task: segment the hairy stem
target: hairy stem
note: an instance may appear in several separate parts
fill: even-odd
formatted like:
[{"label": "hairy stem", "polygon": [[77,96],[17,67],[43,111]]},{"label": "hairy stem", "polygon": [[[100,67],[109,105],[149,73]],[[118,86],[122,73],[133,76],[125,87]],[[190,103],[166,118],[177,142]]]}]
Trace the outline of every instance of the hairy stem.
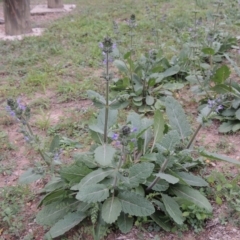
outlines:
[{"label": "hairy stem", "polygon": [[[200,123],[193,135],[189,141],[186,147],[186,149],[189,149],[193,143],[197,135],[203,126],[203,123]],[[208,118],[212,112],[214,108],[213,107],[207,115],[206,118]]]},{"label": "hairy stem", "polygon": [[[163,173],[165,169],[170,158],[168,157],[169,158],[165,158],[164,163],[163,163],[159,172],[159,173]],[[146,191],[150,191],[153,187],[160,179],[160,177],[156,177],[154,180],[149,186],[146,190]]]},{"label": "hairy stem", "polygon": [[[125,151],[125,147],[123,145],[122,149],[123,155],[124,153],[123,157],[120,157],[119,162],[117,169],[117,171],[118,172],[121,167],[123,162],[125,161],[126,157]],[[117,172],[116,174],[114,178],[113,187],[114,191],[116,188],[117,182]]]}]

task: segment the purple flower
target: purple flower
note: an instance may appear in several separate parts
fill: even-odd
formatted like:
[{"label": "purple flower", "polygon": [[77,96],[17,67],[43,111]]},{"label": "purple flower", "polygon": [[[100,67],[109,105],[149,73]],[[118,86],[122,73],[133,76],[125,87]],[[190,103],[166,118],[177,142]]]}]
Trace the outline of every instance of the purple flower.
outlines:
[{"label": "purple flower", "polygon": [[30,138],[26,136],[24,136],[24,138],[26,142],[30,142]]},{"label": "purple flower", "polygon": [[132,138],[134,139],[131,139],[131,142],[136,142],[136,138]]},{"label": "purple flower", "polygon": [[222,107],[224,106],[221,105],[217,106],[216,111],[218,113],[220,113],[218,112],[224,108]]},{"label": "purple flower", "polygon": [[54,161],[58,161],[62,152],[62,149],[59,149],[59,150],[55,152],[54,156],[53,160],[54,158]]},{"label": "purple flower", "polygon": [[119,134],[115,133],[114,133],[112,137],[112,140],[116,140],[114,141],[118,140]]},{"label": "purple flower", "polygon": [[216,103],[215,100],[210,100],[209,98],[208,102],[208,106],[209,108],[213,108],[214,107]]},{"label": "purple flower", "polygon": [[25,111],[26,107],[25,106],[21,104],[20,99],[19,97],[17,100],[18,108],[24,111]]},{"label": "purple flower", "polygon": [[104,47],[102,42],[99,42],[99,46],[102,50],[103,48]]},{"label": "purple flower", "polygon": [[9,105],[8,107],[7,105],[6,110],[9,114],[10,116],[15,117],[16,115],[14,111],[13,111]]},{"label": "purple flower", "polygon": [[116,141],[115,144],[116,147],[118,147],[122,144],[121,143],[120,141]]},{"label": "purple flower", "polygon": [[219,112],[219,111],[223,109],[223,107],[220,103],[223,101],[219,98],[215,99],[217,100],[210,100],[209,98],[208,103],[208,107],[211,108],[216,108],[214,109],[218,114]]},{"label": "purple flower", "polygon": [[134,126],[131,130],[131,133],[137,132],[137,128],[135,127]]}]

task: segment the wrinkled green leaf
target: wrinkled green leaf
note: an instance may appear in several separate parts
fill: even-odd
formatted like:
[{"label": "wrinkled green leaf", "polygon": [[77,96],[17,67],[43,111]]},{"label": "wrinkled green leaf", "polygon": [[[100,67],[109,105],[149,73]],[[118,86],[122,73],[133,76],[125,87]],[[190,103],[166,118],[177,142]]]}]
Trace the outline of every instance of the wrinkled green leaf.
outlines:
[{"label": "wrinkled green leaf", "polygon": [[30,168],[22,174],[19,179],[19,183],[22,184],[29,184],[44,177],[45,173],[45,172],[40,173],[33,168]]},{"label": "wrinkled green leaf", "polygon": [[176,172],[174,173],[178,176],[185,182],[189,185],[192,186],[204,187],[208,186],[208,183],[203,179],[199,176],[196,176],[190,173],[184,172]]},{"label": "wrinkled green leaf", "polygon": [[152,106],[153,105],[155,100],[154,101],[154,97],[150,96],[149,94],[146,98],[146,103],[147,105]]},{"label": "wrinkled green leaf", "polygon": [[177,130],[180,135],[182,140],[183,140],[191,134],[191,127],[188,122],[187,119],[187,118],[182,107],[177,100],[176,100],[172,97],[168,96],[165,100],[166,110],[167,115],[171,126],[172,128]]},{"label": "wrinkled green leaf", "polygon": [[92,170],[90,169],[86,166],[82,164],[76,165],[78,164],[74,164],[72,165],[63,167],[60,171],[60,174],[63,179],[67,180],[70,184],[79,183],[82,178],[89,174]]},{"label": "wrinkled green leaf", "polygon": [[103,144],[105,145],[99,146],[99,147],[95,149],[94,154],[95,152],[95,158],[96,162],[105,167],[111,165],[116,151],[111,145]]},{"label": "wrinkled green leaf", "polygon": [[154,207],[150,201],[133,192],[123,191],[118,194],[118,197],[122,205],[122,208],[123,212],[131,215],[138,216],[148,216],[154,213],[155,210]]},{"label": "wrinkled green leaf", "polygon": [[240,109],[238,109],[235,113],[236,118],[239,120],[240,120]]},{"label": "wrinkled green leaf", "polygon": [[[163,179],[159,179],[159,181],[151,188],[155,191],[157,191],[161,192],[166,191],[169,187],[169,183]],[[143,184],[146,185],[148,188],[152,182],[153,182],[155,178],[156,177],[152,176],[151,177],[147,179],[147,181]]]},{"label": "wrinkled green leaf", "polygon": [[86,218],[86,214],[82,212],[70,212],[62,219],[57,222],[49,231],[46,235],[46,236],[50,236],[51,238],[55,238],[62,235],[77,225],[85,218]]},{"label": "wrinkled green leaf", "polygon": [[202,51],[204,54],[210,55],[214,55],[215,53],[214,49],[213,49],[209,47],[205,47],[207,48],[203,48]]},{"label": "wrinkled green leaf", "polygon": [[77,165],[81,166],[83,164],[90,168],[96,168],[98,166],[94,159],[94,154],[91,152],[85,152],[81,153],[77,153],[73,155],[74,159],[75,160]]},{"label": "wrinkled green leaf", "polygon": [[137,187],[139,184],[144,182],[152,173],[154,168],[154,164],[150,163],[137,163],[129,168],[129,182],[132,188],[133,187]]},{"label": "wrinkled green leaf", "polygon": [[180,139],[179,132],[178,134],[177,130],[172,130],[170,131],[166,134],[164,136],[161,142],[160,143],[161,146],[170,151],[173,151],[178,144],[180,144],[181,140]]},{"label": "wrinkled green leaf", "polygon": [[65,184],[65,182],[59,177],[52,177],[52,178],[45,186],[43,190],[45,192],[51,192],[57,189],[62,188]]},{"label": "wrinkled green leaf", "polygon": [[231,132],[234,125],[232,121],[226,121],[228,122],[223,122],[220,126],[218,130],[220,133],[226,133]]},{"label": "wrinkled green leaf", "polygon": [[175,82],[177,83],[167,83],[162,86],[163,88],[171,91],[175,91],[183,88],[184,86],[184,84],[182,83]]},{"label": "wrinkled green leaf", "polygon": [[217,85],[211,88],[211,90],[212,90],[219,94],[223,94],[231,92],[232,88],[229,86],[225,84],[217,84]]},{"label": "wrinkled green leaf", "polygon": [[59,150],[60,140],[60,139],[58,135],[55,135],[53,139],[52,140],[51,144],[50,145],[49,152],[54,153],[54,150],[55,152],[58,148]]},{"label": "wrinkled green leaf", "polygon": [[73,199],[70,200],[66,200],[63,202],[54,202],[50,204],[43,207],[42,210],[39,211],[36,216],[36,222],[41,225],[50,226],[51,226],[64,217],[69,211],[70,208],[73,212],[75,208],[76,209],[78,203],[80,203],[77,200]]},{"label": "wrinkled green leaf", "polygon": [[105,222],[110,224],[115,222],[118,218],[121,212],[122,208],[121,203],[118,198],[113,195],[109,198],[103,203],[102,210],[102,217]]},{"label": "wrinkled green leaf", "polygon": [[169,217],[167,217],[162,214],[163,213],[159,211],[157,212],[156,212],[150,216],[155,222],[157,224],[164,230],[168,232],[171,230],[172,226],[168,218]]},{"label": "wrinkled green leaf", "polygon": [[236,124],[234,124],[233,128],[232,126],[232,131],[235,132],[239,130],[240,130],[240,123]]},{"label": "wrinkled green leaf", "polygon": [[152,147],[151,153],[153,149],[155,145],[155,144],[161,141],[163,137],[164,127],[165,124],[164,123],[163,115],[160,110],[156,110],[154,116],[154,122],[153,126],[154,130],[154,137]]},{"label": "wrinkled green leaf", "polygon": [[122,211],[117,221],[118,226],[121,232],[125,234],[129,232],[132,228],[134,219],[127,214],[126,214],[123,212]]},{"label": "wrinkled green leaf", "polygon": [[40,201],[39,205],[40,207],[43,203],[43,205],[47,205],[53,202],[61,201],[66,198],[69,198],[70,191],[65,189],[58,189],[56,190],[51,192],[44,196],[42,200]]},{"label": "wrinkled green leaf", "polygon": [[179,183],[179,179],[169,174],[161,173],[156,173],[158,174],[153,174],[156,176],[161,178],[162,179],[163,179],[172,184],[176,184],[178,181]]},{"label": "wrinkled green leaf", "polygon": [[128,68],[126,64],[124,64],[126,63],[120,60],[114,60],[113,64],[117,67],[119,71],[124,73],[127,74],[128,72]]},{"label": "wrinkled green leaf", "polygon": [[178,73],[180,70],[181,69],[179,65],[175,65],[175,66],[169,68],[165,71],[163,73],[164,77],[166,78],[170,76],[172,76]]},{"label": "wrinkled green leaf", "polygon": [[179,185],[178,185],[171,188],[172,191],[176,196],[184,198],[194,203],[201,208],[203,208],[207,210],[208,212],[212,212],[212,207],[208,200],[198,191],[191,188],[187,186]]},{"label": "wrinkled green leaf", "polygon": [[98,183],[104,179],[105,178],[114,173],[115,170],[113,169],[106,169],[104,170],[100,168],[97,170],[93,171],[83,178],[79,184],[71,188],[71,190],[78,190],[82,187],[87,186],[85,185],[90,185]]},{"label": "wrinkled green leaf", "polygon": [[84,202],[93,203],[100,202],[108,198],[109,194],[109,188],[102,184],[94,184],[92,185],[88,185],[80,188],[79,192],[77,193],[76,198],[77,199]]},{"label": "wrinkled green leaf", "polygon": [[219,84],[223,84],[229,77],[231,72],[228,66],[226,65],[224,65],[222,66],[215,71],[217,72],[213,75],[212,79],[215,83]]},{"label": "wrinkled green leaf", "polygon": [[180,210],[179,206],[175,200],[167,195],[163,194],[162,195],[162,200],[166,209],[166,210],[169,215],[176,223],[180,225],[183,224],[184,219],[183,219],[181,210]]}]

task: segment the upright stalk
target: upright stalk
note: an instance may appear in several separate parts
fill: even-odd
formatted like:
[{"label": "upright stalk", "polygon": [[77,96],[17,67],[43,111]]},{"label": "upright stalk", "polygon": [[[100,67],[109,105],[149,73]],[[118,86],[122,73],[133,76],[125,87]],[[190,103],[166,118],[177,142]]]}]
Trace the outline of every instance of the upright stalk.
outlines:
[{"label": "upright stalk", "polygon": [[106,37],[103,42],[102,45],[103,51],[106,57],[105,59],[106,65],[106,71],[104,75],[104,77],[106,81],[106,94],[105,92],[106,98],[105,113],[104,130],[104,137],[103,135],[104,140],[104,144],[108,143],[107,142],[108,121],[109,109],[109,82],[111,79],[111,77],[109,73],[109,67],[110,55],[109,55],[113,50],[113,44],[111,38],[107,37]]},{"label": "upright stalk", "polygon": [[109,54],[107,51],[106,56],[106,101],[105,112],[105,116],[104,133],[104,142],[106,145],[107,141],[107,130],[108,122],[109,106],[109,62],[108,64],[109,60]]}]

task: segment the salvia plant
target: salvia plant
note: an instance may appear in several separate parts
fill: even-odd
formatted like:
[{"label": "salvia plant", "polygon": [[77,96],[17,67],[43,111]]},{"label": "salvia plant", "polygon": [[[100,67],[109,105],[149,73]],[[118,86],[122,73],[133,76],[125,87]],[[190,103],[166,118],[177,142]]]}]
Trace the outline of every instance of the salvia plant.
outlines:
[{"label": "salvia plant", "polygon": [[20,127],[19,131],[24,135],[24,140],[36,150],[39,154],[41,156],[42,162],[35,162],[35,166],[33,168],[29,168],[20,178],[20,183],[27,184],[42,178],[48,173],[50,168],[52,174],[56,170],[56,166],[61,165],[60,157],[60,153],[59,136],[57,135],[53,138],[48,149],[46,149],[43,143],[38,135],[35,135],[29,122],[31,115],[31,111],[29,107],[22,104],[20,98],[16,100],[10,99],[7,100],[7,105],[6,110],[14,119],[20,123]]},{"label": "salvia plant", "polygon": [[112,89],[123,92],[129,96],[129,102],[134,106],[141,112],[146,112],[154,110],[159,104],[158,100],[161,96],[172,95],[172,91],[182,88],[185,85],[181,83],[172,83],[165,81],[170,77],[176,77],[180,70],[180,66],[176,63],[170,63],[166,58],[162,56],[162,51],[150,50],[147,54],[143,55],[137,60],[133,61],[131,57],[131,52],[127,52],[124,56],[122,60],[119,59],[114,61],[114,64],[118,69],[120,73],[120,78],[115,78],[112,87]]},{"label": "salvia plant", "polygon": [[[199,189],[208,187],[208,183],[199,175],[197,170],[204,165],[203,157],[210,159],[221,160],[235,164],[239,162],[225,156],[194,147],[194,142],[200,130],[212,115],[234,110],[234,117],[239,119],[239,87],[227,81],[230,75],[230,68],[225,65],[214,65],[218,62],[216,56],[220,52],[228,61],[232,61],[226,54],[228,43],[223,50],[225,38],[220,38],[224,35],[216,33],[218,16],[214,15],[214,34],[209,34],[210,38],[206,40],[206,44],[197,46],[192,43],[185,48],[178,57],[173,58],[169,62],[159,51],[153,50],[142,56],[137,60],[133,60],[133,40],[136,23],[135,15],[132,15],[129,22],[131,47],[121,60],[114,60],[114,52],[116,48],[111,38],[106,37],[100,45],[104,58],[103,63],[105,67],[102,77],[105,87],[105,97],[91,90],[88,91],[88,96],[99,109],[95,122],[89,125],[89,131],[94,143],[87,152],[79,153],[74,155],[74,163],[67,165],[58,165],[59,151],[59,137],[55,136],[47,152],[41,145],[38,136],[33,133],[29,123],[30,109],[22,105],[19,100],[8,100],[7,111],[20,122],[22,132],[26,141],[30,143],[39,153],[44,161],[41,171],[37,171],[33,168],[20,178],[20,182],[29,183],[42,177],[48,165],[51,169],[51,179],[45,186],[42,191],[43,196],[39,204],[40,210],[36,217],[36,223],[50,228],[44,237],[51,239],[62,235],[83,221],[92,220],[94,240],[99,240],[105,235],[108,228],[114,226],[124,233],[129,232],[137,221],[141,218],[156,224],[165,231],[170,231],[175,226],[179,227],[187,223],[193,223],[197,219],[203,221],[212,214],[212,206]],[[165,80],[182,75],[189,75],[188,80],[197,84],[207,93],[208,103],[204,107],[198,117],[199,126],[193,131],[179,102],[173,98],[171,91],[181,88],[182,84],[172,84]],[[149,110],[153,111],[153,118],[140,115],[135,112],[130,112],[126,118],[126,123],[118,123],[117,115],[119,109],[127,107],[130,103],[144,113]],[[189,47],[194,65],[193,73],[182,66],[189,60]],[[113,63],[118,69],[121,76],[116,79],[111,71]],[[113,99],[110,93],[110,88],[119,91]],[[159,102],[164,106],[165,113],[158,106]],[[226,103],[234,98],[228,106]],[[196,24],[194,34],[198,29]],[[197,17],[197,11],[195,17],[195,25]],[[217,3],[220,9],[222,4]],[[115,25],[116,35],[118,30]]]},{"label": "salvia plant", "polygon": [[[95,123],[88,127],[95,143],[91,146],[88,152],[74,154],[74,163],[66,166],[62,164],[58,170],[53,172],[51,180],[47,183],[42,191],[44,195],[39,204],[42,208],[36,216],[36,223],[51,228],[44,237],[51,239],[62,235],[75,226],[88,219],[92,221],[94,239],[101,239],[112,224],[125,234],[130,231],[136,221],[143,218],[154,222],[166,231],[170,231],[174,225],[180,226],[189,221],[188,214],[193,218],[192,209],[199,209],[194,212],[201,213],[201,220],[205,219],[212,213],[212,207],[208,200],[197,188],[207,187],[208,183],[198,175],[190,173],[203,165],[202,156],[214,159],[237,163],[235,160],[200,149],[193,148],[193,144],[199,130],[211,111],[217,111],[219,104],[212,103],[208,112],[202,113],[202,121],[196,131],[192,132],[183,109],[177,100],[170,96],[165,97],[164,104],[166,111],[166,116],[159,110],[155,110],[153,119],[142,116],[134,112],[129,113],[126,120],[126,124],[117,123],[117,108],[125,107],[125,99],[118,98],[113,100],[109,100],[109,84],[112,79],[110,68],[109,56],[112,51],[113,43],[110,37],[106,37],[102,44],[105,60],[105,70],[103,77],[106,86],[105,97],[92,91],[87,92],[93,101],[100,109]],[[27,123],[24,117],[28,115],[28,109],[23,109],[18,103],[11,100],[8,104],[8,111],[19,119],[23,125]],[[31,175],[38,174],[33,171]]]}]

